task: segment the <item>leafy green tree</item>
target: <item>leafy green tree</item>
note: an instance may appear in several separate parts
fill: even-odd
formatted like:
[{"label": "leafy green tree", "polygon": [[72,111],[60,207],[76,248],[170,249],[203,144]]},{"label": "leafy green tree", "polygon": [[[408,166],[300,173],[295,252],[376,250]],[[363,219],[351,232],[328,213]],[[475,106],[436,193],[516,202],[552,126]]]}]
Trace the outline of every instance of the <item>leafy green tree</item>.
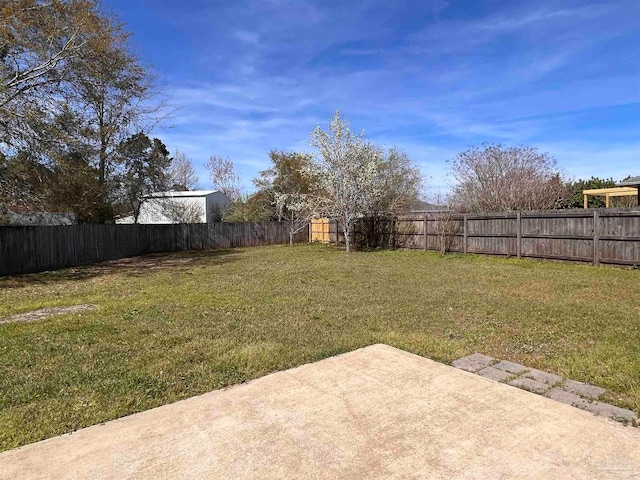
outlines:
[{"label": "leafy green tree", "polygon": [[223,215],[223,221],[232,223],[239,222],[259,222],[275,220],[274,208],[272,204],[272,198],[265,190],[260,190],[245,197],[240,197],[231,203]]},{"label": "leafy green tree", "polygon": [[0,153],[0,212],[3,216],[10,208],[25,209],[39,208],[45,205],[47,199],[46,186],[50,178],[50,173],[45,167],[41,165],[27,152],[21,152],[11,156]]},{"label": "leafy green tree", "polygon": [[[293,204],[313,189],[313,180],[306,170],[310,167],[311,156],[295,152],[289,152],[271,151],[270,155],[271,167],[263,170],[253,182],[257,188],[256,192],[245,197],[240,197],[233,201],[224,215],[224,220],[228,222],[269,221],[283,221],[289,223],[291,236],[306,226],[307,209],[305,204]],[[218,175],[218,177],[225,177],[230,175]],[[229,167],[226,171],[233,172]],[[231,183],[237,184],[237,180]]]},{"label": "leafy green tree", "polygon": [[123,172],[121,178],[121,188],[123,200],[133,214],[134,222],[138,222],[140,211],[149,194],[166,189],[168,179],[166,173],[171,164],[172,159],[165,145],[158,138],[150,139],[145,133],[137,133],[124,141],[118,148],[117,153],[123,167]]},{"label": "leafy green tree", "polygon": [[409,212],[419,201],[423,183],[422,176],[419,169],[412,160],[407,153],[396,147],[392,147],[383,153],[382,161],[378,169],[378,180],[382,185],[379,196],[373,200],[370,213],[373,216],[394,215]]},{"label": "leafy green tree", "polygon": [[[607,179],[603,179],[596,177],[592,177],[586,180],[580,179],[576,181],[567,183],[567,187],[569,191],[569,196],[564,208],[584,208],[584,203],[583,190],[609,188],[616,186],[616,182],[611,178]],[[605,197],[601,196],[588,196],[588,208],[606,208]]]},{"label": "leafy green tree", "polygon": [[[309,174],[312,158],[309,154],[294,152],[271,151],[269,155],[271,164],[270,168],[261,171],[259,177],[252,182],[260,189],[272,195],[274,191],[281,193],[308,193],[315,189],[315,184],[318,180]],[[275,215],[279,215],[278,211]]]},{"label": "leafy green tree", "polygon": [[317,191],[317,178],[311,174],[312,157],[307,154],[292,152],[284,152],[270,151],[271,167],[261,172],[259,177],[254,180],[254,184],[261,189],[273,210],[274,215],[278,221],[285,222],[289,225],[290,244],[293,245],[294,235],[306,228],[311,217],[312,213],[308,200],[309,195]]},{"label": "leafy green tree", "polygon": [[104,216],[103,206],[100,201],[104,191],[99,183],[97,170],[88,164],[81,154],[72,152],[59,157],[52,169],[47,189],[47,204],[57,211],[74,213],[79,223],[99,223]]}]

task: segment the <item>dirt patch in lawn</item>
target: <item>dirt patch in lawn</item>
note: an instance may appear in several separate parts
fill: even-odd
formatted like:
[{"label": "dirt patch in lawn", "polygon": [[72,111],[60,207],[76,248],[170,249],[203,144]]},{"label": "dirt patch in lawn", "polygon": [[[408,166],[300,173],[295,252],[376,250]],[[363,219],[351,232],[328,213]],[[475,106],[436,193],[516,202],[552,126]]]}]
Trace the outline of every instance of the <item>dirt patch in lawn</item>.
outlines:
[{"label": "dirt patch in lawn", "polygon": [[122,275],[138,277],[144,277],[150,273],[166,271],[176,274],[188,272],[192,273],[195,269],[225,264],[238,260],[239,251],[230,249],[218,249],[157,254],[151,254],[114,260],[93,264],[31,274],[24,274],[4,277],[0,277],[0,290],[25,287],[31,285],[44,285],[70,281],[81,281],[96,277],[101,277],[111,275]]},{"label": "dirt patch in lawn", "polygon": [[17,314],[5,317],[0,317],[0,324],[15,323],[31,322],[45,319],[52,316],[79,312],[93,310],[97,309],[97,305],[93,304],[80,304],[82,305],[77,305],[65,307],[55,307],[45,308]]}]

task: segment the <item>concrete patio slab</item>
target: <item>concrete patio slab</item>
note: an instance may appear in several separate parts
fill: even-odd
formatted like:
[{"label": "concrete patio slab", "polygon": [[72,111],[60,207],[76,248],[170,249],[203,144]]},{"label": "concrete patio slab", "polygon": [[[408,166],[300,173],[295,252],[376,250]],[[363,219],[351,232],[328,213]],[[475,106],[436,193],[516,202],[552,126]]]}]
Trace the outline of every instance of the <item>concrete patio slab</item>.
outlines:
[{"label": "concrete patio slab", "polygon": [[0,479],[98,479],[311,478],[384,478],[475,479],[498,478],[555,479],[619,478],[620,471],[629,477],[640,475],[640,431],[552,400],[383,345],[377,345],[261,378],[243,385],[203,395],[0,454]]}]

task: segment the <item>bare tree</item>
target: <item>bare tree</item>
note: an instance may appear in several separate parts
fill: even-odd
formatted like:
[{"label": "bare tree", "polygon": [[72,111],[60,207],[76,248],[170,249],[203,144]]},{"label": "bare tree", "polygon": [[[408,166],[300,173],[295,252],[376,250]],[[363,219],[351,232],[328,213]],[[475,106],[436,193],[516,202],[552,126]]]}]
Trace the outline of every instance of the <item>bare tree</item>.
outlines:
[{"label": "bare tree", "polygon": [[241,197],[240,181],[239,177],[235,172],[233,163],[231,159],[220,157],[213,155],[205,165],[209,172],[210,179],[216,189],[223,193],[230,201],[234,202],[238,201]]},{"label": "bare tree", "polygon": [[54,108],[56,95],[68,88],[73,72],[71,59],[90,56],[92,38],[98,35],[102,16],[95,1],[5,0],[0,3],[0,141],[17,148],[32,142],[33,137],[39,137],[41,133],[37,125]]},{"label": "bare tree", "polygon": [[535,148],[523,146],[507,147],[500,144],[485,145],[481,148],[474,147],[457,155],[452,164],[451,171],[457,183],[453,189],[450,201],[455,205],[472,212],[479,212],[513,210],[535,210],[556,208],[560,206],[567,196],[567,189],[553,157],[545,153],[539,153]]},{"label": "bare tree", "polygon": [[188,191],[197,189],[199,180],[191,161],[184,152],[176,150],[171,165],[167,174],[169,179],[169,184],[172,189],[178,191]]},{"label": "bare tree", "polygon": [[463,231],[464,225],[464,215],[465,211],[459,208],[455,205],[450,204],[444,195],[438,193],[427,199],[434,205],[438,205],[439,209],[431,211],[428,215],[428,218],[432,223],[435,233],[439,252],[443,255],[451,251],[456,240],[457,235]]},{"label": "bare tree", "polygon": [[[97,212],[93,220],[104,221],[110,219],[112,205],[115,200],[123,165],[118,162],[117,148],[125,139],[138,132],[148,133],[165,115],[164,104],[158,96],[156,78],[147,66],[143,66],[130,47],[129,35],[123,24],[101,10],[99,0],[0,0],[0,149],[5,152],[26,151],[41,164],[53,170],[59,170],[59,159],[70,156],[87,164],[78,170],[84,179],[91,170],[95,172],[102,193],[97,204]],[[74,170],[67,170],[64,176],[71,177]]]},{"label": "bare tree", "polygon": [[202,217],[204,213],[202,208],[199,204],[191,202],[178,202],[173,198],[169,198],[167,199],[162,199],[160,205],[162,213],[171,223],[181,224],[200,223],[202,222]]},{"label": "bare tree", "polygon": [[440,254],[443,255],[450,251],[456,239],[456,235],[460,233],[461,229],[461,214],[454,209],[450,209],[436,214],[434,219],[435,229],[437,237]]},{"label": "bare tree", "polygon": [[103,19],[101,27],[101,34],[91,41],[93,56],[86,58],[74,58],[73,63],[74,72],[73,87],[67,98],[67,102],[76,106],[75,113],[81,116],[81,128],[74,133],[83,141],[93,149],[100,184],[105,188],[105,195],[102,201],[106,204],[108,200],[110,178],[119,174],[118,170],[120,166],[116,153],[118,146],[133,134],[139,132],[148,134],[164,115],[164,105],[162,101],[156,101],[160,92],[157,87],[155,75],[138,60],[131,50],[128,42],[129,34],[123,30],[121,25],[113,22],[109,19]]}]

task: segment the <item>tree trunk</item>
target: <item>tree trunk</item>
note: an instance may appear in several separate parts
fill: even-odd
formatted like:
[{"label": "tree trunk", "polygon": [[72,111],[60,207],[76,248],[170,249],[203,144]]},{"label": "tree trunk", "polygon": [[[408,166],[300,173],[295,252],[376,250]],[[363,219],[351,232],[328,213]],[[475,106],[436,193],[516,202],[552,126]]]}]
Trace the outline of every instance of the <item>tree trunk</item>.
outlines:
[{"label": "tree trunk", "polygon": [[138,224],[139,217],[141,209],[142,204],[138,204],[137,208],[136,209],[136,204],[133,202],[131,202],[132,212],[133,217],[134,221],[134,224]]},{"label": "tree trunk", "polygon": [[289,241],[290,247],[293,247],[293,240],[295,224],[294,225],[295,217],[295,216],[292,212],[290,218],[289,237]]},{"label": "tree trunk", "polygon": [[99,139],[100,143],[99,156],[99,183],[101,190],[101,194],[99,198],[99,204],[100,214],[99,223],[106,223],[105,213],[107,209],[107,194],[108,196],[107,187],[107,139],[105,131],[104,116],[104,109],[102,103],[99,112]]},{"label": "tree trunk", "polygon": [[350,229],[351,231],[350,225],[346,222],[345,221],[345,225],[343,228],[343,232],[345,239],[346,252],[349,253],[350,251]]}]

